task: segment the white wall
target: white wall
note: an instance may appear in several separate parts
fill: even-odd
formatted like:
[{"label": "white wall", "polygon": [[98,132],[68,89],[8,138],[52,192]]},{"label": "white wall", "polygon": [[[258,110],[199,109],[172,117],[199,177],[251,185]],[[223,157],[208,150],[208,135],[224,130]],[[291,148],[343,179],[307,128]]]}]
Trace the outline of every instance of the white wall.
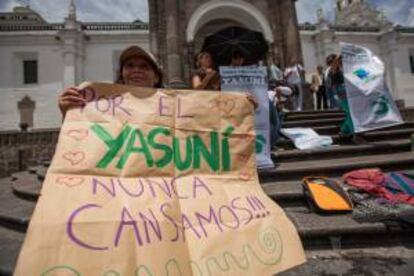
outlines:
[{"label": "white wall", "polygon": [[[63,91],[63,42],[57,39],[57,32],[17,32],[13,33],[1,33],[0,44],[0,130],[7,130],[18,129],[20,118],[16,103],[26,95],[36,102],[36,106],[34,114],[34,128],[55,128],[61,125],[61,116],[57,104],[58,95]],[[114,81],[114,76],[117,65],[117,59],[121,51],[127,47],[135,44],[149,50],[148,32],[139,30],[104,33],[96,31],[87,33],[89,37],[85,42],[84,76],[84,80],[97,81]],[[38,85],[24,85],[20,71],[22,71],[19,59],[20,54],[16,55],[15,53],[34,53],[38,61]]]},{"label": "white wall", "polygon": [[85,72],[85,80],[92,81],[106,81],[113,82],[115,79],[115,73],[117,69],[118,57],[123,50],[129,46],[134,45],[138,45],[147,50],[149,49],[149,39],[147,31],[134,31],[134,32],[110,35],[106,34],[92,33],[89,34],[90,40],[85,42],[85,60],[84,64]]},{"label": "white wall", "polygon": [[321,63],[324,67],[326,63],[320,61],[317,55],[318,50],[316,48],[316,44],[312,38],[312,34],[308,33],[301,33],[300,37],[301,39],[302,54],[304,59],[304,66],[306,73],[306,77],[309,82],[311,80],[311,76],[316,70],[316,66]]},{"label": "white wall", "polygon": [[[19,33],[14,34],[9,33],[2,35],[0,42],[0,60],[2,61],[0,69],[0,130],[17,129],[20,121],[20,116],[17,107],[17,102],[27,95],[36,102],[36,106],[34,114],[34,126],[45,128],[54,127],[58,126],[61,120],[56,104],[58,92],[62,89],[61,85],[62,73],[61,42],[55,39],[55,35],[45,34],[41,35],[30,33],[23,34]],[[23,84],[22,57],[35,57],[38,62],[38,84]]]}]

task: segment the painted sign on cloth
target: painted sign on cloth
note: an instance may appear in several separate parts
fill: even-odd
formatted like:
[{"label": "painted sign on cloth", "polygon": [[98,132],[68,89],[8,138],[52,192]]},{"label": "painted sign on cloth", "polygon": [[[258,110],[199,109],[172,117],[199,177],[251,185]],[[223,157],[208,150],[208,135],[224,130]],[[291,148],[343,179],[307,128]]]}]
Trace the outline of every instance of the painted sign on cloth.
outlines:
[{"label": "painted sign on cloth", "polygon": [[360,132],[387,127],[404,123],[393,99],[386,83],[385,72],[385,68],[383,62],[368,49],[357,45],[341,43],[341,50],[343,61],[343,69],[344,73],[347,97],[355,132]]},{"label": "painted sign on cloth", "polygon": [[15,275],[220,275],[271,275],[304,262],[303,249],[296,230],[283,211],[261,189],[256,171],[254,147],[255,140],[253,106],[245,94],[158,90],[107,84],[86,83],[80,86],[81,92],[88,103],[84,108],[69,110],[62,127],[54,158],[49,169],[18,260]]},{"label": "painted sign on cloth", "polygon": [[257,137],[256,140],[256,152],[257,166],[260,168],[270,168],[274,167],[271,157],[270,135],[269,134],[270,129],[269,110],[269,101],[267,95],[268,84],[267,83],[267,71],[266,67],[260,66],[252,66],[232,67],[220,67],[221,87],[221,91],[242,91],[250,93],[255,96],[259,105],[255,113],[255,128]]}]

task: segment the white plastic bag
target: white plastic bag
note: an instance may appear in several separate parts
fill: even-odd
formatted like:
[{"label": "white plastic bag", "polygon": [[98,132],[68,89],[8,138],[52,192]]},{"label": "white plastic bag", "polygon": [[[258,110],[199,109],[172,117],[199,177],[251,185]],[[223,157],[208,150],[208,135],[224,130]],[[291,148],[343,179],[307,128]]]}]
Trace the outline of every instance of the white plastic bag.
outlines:
[{"label": "white plastic bag", "polygon": [[329,146],[333,144],[333,139],[329,136],[321,136],[314,131],[313,129],[309,128],[285,128],[281,129],[281,133],[285,136],[292,140],[296,148],[303,150],[317,148],[325,147]]}]

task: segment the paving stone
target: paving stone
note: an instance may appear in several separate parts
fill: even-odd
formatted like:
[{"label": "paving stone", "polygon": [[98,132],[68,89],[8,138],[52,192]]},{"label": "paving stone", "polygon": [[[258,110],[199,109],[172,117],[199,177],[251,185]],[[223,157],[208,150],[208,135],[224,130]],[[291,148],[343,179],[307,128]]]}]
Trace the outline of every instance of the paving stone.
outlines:
[{"label": "paving stone", "polygon": [[24,240],[24,234],[4,227],[0,226],[0,275],[11,275],[14,270],[17,260],[20,249]]}]

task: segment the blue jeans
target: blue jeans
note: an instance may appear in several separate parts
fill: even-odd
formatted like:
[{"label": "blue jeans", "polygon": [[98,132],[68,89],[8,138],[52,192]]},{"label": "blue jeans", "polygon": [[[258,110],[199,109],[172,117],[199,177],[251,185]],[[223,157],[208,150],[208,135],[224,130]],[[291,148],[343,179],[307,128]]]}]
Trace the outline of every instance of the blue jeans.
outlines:
[{"label": "blue jeans", "polygon": [[269,109],[270,129],[270,142],[272,147],[276,145],[280,137],[280,131],[282,124],[280,113],[277,108],[273,106],[273,102],[269,101]]},{"label": "blue jeans", "polygon": [[340,105],[333,89],[326,87],[326,95],[328,99],[329,108],[332,109],[337,109],[341,106]]}]

